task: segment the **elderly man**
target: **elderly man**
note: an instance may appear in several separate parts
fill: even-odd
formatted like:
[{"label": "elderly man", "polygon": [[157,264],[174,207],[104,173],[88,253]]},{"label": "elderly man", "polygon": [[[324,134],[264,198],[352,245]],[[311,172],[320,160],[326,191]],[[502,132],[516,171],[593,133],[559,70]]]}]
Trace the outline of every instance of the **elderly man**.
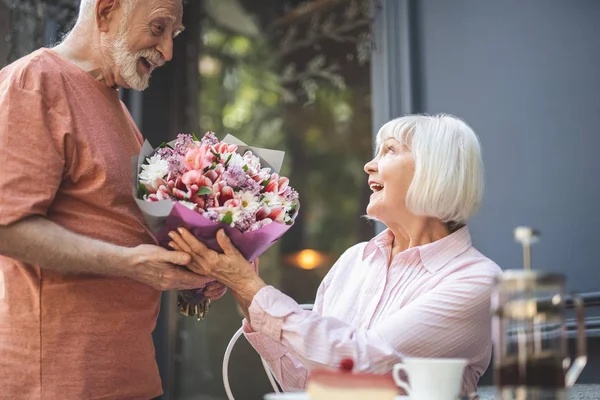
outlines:
[{"label": "elderly man", "polygon": [[[8,399],[151,399],[162,393],[151,334],[159,311],[160,290],[189,289],[199,286],[200,277],[181,266],[189,263],[189,255],[155,246],[131,195],[130,159],[139,152],[142,139],[130,115],[119,99],[118,88],[146,89],[152,71],[171,59],[173,40],[182,29],[182,0],[83,0],[77,24],[62,44],[53,49],[41,49],[0,70],[0,397]],[[219,283],[206,290],[210,298],[220,297],[225,291]]]}]

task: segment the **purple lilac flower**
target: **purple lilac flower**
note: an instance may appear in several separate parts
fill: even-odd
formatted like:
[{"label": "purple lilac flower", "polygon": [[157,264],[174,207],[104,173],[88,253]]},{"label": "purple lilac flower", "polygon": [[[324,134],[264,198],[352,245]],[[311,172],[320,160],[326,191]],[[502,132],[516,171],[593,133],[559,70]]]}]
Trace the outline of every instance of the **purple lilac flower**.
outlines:
[{"label": "purple lilac flower", "polygon": [[261,186],[250,177],[244,170],[241,166],[232,165],[224,172],[222,178],[227,184],[229,186],[233,188],[239,188],[239,190],[247,191],[257,195],[261,191]]},{"label": "purple lilac flower", "polygon": [[213,132],[207,131],[201,141],[202,143],[207,145],[210,146],[217,145],[219,142],[218,138],[216,136]]},{"label": "purple lilac flower", "polygon": [[210,209],[203,212],[202,213],[203,216],[208,219],[215,222],[218,222],[220,219],[219,213],[216,210]]},{"label": "purple lilac flower", "polygon": [[235,221],[235,227],[242,232],[246,232],[250,230],[252,226],[256,223],[256,214],[248,210],[242,210],[239,215],[237,221]]},{"label": "purple lilac flower", "polygon": [[169,158],[168,157],[169,166],[170,176],[172,179],[176,179],[181,176],[186,172],[186,168],[185,167],[180,161],[180,157],[178,156],[173,156]]},{"label": "purple lilac flower", "polygon": [[194,141],[191,135],[187,134],[180,133],[178,134],[174,149],[176,154],[180,156],[185,156],[185,155],[189,149],[195,147]]},{"label": "purple lilac flower", "polygon": [[282,197],[288,202],[294,203],[298,201],[299,200],[299,196],[298,192],[294,189],[288,186],[288,188],[282,193]]},{"label": "purple lilac flower", "polygon": [[172,148],[168,147],[161,147],[163,148],[159,148],[156,152],[162,159],[166,159],[172,155],[174,151]]},{"label": "purple lilac flower", "polygon": [[181,157],[176,150],[169,147],[162,147],[164,148],[159,148],[156,152],[160,157],[168,162],[169,166],[169,172],[168,179],[175,179],[182,175],[186,170],[184,166],[180,162]]}]

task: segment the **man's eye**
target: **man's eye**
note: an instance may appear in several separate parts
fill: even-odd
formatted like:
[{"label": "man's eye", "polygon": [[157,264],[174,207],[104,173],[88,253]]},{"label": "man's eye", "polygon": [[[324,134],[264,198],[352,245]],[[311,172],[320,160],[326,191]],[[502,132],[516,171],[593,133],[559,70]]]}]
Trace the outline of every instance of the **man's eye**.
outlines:
[{"label": "man's eye", "polygon": [[164,31],[164,26],[160,25],[154,25],[153,28],[153,33],[156,35],[162,35]]}]

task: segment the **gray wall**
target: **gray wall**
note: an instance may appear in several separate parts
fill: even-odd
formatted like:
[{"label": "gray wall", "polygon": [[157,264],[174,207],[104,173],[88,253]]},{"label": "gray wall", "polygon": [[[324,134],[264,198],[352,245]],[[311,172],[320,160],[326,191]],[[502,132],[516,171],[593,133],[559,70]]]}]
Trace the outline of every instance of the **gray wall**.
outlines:
[{"label": "gray wall", "polygon": [[381,65],[374,78],[375,97],[384,85],[391,94],[375,103],[376,124],[405,112],[450,113],[465,119],[480,136],[484,153],[487,187],[483,208],[470,224],[475,246],[505,269],[522,267],[522,251],[513,239],[513,229],[520,224],[541,229],[542,241],[533,248],[533,268],[567,273],[569,290],[600,291],[600,233],[600,164],[598,155],[600,150],[600,0],[505,0],[501,1],[481,0],[389,0],[383,2],[384,10],[377,15],[375,30],[376,58],[393,70],[386,71]]},{"label": "gray wall", "polygon": [[600,2],[593,0],[482,1],[476,0],[447,1],[421,0],[419,37],[423,112],[451,112],[467,120],[480,136],[485,158],[487,188],[484,205],[479,216],[473,220],[471,227],[476,247],[505,268],[520,268],[522,264],[521,251],[512,238],[512,228],[522,224],[540,228],[543,240],[533,249],[535,268],[568,273],[569,288],[580,291],[600,291],[599,229],[600,225],[600,72]]},{"label": "gray wall", "polygon": [[[373,82],[374,130],[387,120],[408,113],[451,113],[465,119],[479,135],[482,143],[486,170],[486,192],[482,211],[469,223],[475,246],[505,269],[522,268],[522,251],[513,238],[513,229],[522,224],[540,229],[543,240],[533,248],[533,268],[567,274],[569,292],[600,292],[600,163],[598,155],[600,150],[600,0],[382,0],[376,2],[374,27]],[[588,366],[578,382],[598,382],[600,375],[600,337],[590,337]],[[587,315],[600,315],[597,307],[586,310]],[[480,383],[491,384],[490,373]]]}]

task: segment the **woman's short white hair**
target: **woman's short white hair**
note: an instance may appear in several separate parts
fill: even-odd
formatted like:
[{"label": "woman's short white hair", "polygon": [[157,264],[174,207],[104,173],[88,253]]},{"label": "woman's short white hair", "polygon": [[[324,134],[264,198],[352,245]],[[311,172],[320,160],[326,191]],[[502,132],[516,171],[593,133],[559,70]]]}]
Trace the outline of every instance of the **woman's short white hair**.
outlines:
[{"label": "woman's short white hair", "polygon": [[436,218],[444,222],[462,224],[476,213],[482,201],[484,186],[484,174],[480,143],[476,134],[465,122],[458,118],[447,114],[437,115],[410,115],[395,119],[382,126],[377,135],[377,148],[387,139],[393,138],[405,145],[411,150],[415,164],[415,173],[406,197],[406,208],[414,214]]}]

